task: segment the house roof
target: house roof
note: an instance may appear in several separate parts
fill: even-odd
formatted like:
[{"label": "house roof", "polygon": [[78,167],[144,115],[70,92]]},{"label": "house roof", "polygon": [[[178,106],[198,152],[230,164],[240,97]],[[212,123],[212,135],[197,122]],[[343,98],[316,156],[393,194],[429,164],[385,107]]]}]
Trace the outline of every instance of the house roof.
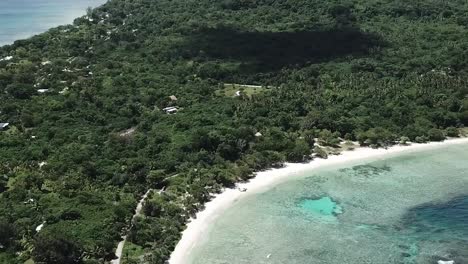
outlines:
[{"label": "house roof", "polygon": [[162,109],[164,111],[173,111],[178,109],[175,107],[167,107]]}]

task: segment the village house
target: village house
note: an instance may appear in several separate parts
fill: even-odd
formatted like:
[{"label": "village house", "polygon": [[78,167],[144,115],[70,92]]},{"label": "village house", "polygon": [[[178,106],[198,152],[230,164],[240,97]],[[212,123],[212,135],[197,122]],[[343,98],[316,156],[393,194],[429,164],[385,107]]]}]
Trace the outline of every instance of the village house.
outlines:
[{"label": "village house", "polygon": [[177,113],[178,109],[175,107],[167,107],[163,109],[162,110],[168,114],[173,114]]},{"label": "village house", "polygon": [[0,61],[9,61],[13,59],[13,56],[8,56],[4,58],[1,58]]}]

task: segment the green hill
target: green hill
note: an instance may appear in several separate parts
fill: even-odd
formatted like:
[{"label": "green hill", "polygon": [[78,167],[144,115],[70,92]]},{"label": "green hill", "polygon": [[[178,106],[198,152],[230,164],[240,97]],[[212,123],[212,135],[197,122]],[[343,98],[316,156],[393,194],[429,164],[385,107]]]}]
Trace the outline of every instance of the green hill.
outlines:
[{"label": "green hill", "polygon": [[[0,123],[11,123],[0,135],[0,263],[21,263],[32,258],[35,263],[102,263],[111,259],[120,237],[131,226],[128,238],[150,263],[164,263],[180,237],[186,220],[223,187],[250,177],[253,172],[287,161],[298,162],[307,160],[313,151],[315,137],[327,145],[336,145],[340,138],[378,147],[394,144],[402,138],[422,142],[457,135],[457,129],[468,124],[468,56],[467,1],[408,0],[358,0],[332,1],[306,0],[111,0],[102,7],[89,11],[87,16],[76,19],[73,25],[59,27],[34,37],[0,48]],[[138,199],[148,188],[166,188],[163,194],[153,194],[143,208],[145,215],[129,225]],[[173,115],[162,110],[167,107],[177,107]],[[239,96],[225,87],[239,87]],[[244,87],[262,87],[243,92]],[[34,229],[44,223],[39,233]]]}]

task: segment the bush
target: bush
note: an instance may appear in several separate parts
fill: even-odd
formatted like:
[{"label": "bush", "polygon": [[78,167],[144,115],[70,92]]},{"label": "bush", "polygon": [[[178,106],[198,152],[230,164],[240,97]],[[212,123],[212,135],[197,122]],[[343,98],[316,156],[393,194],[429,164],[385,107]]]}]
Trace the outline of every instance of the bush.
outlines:
[{"label": "bush", "polygon": [[425,143],[429,141],[429,138],[426,136],[419,136],[415,138],[415,142],[418,143]]},{"label": "bush", "polygon": [[32,253],[32,257],[36,264],[77,264],[82,263],[82,255],[83,249],[74,242],[70,240],[59,235],[55,235],[44,233],[40,233],[34,241],[34,249]]},{"label": "bush", "polygon": [[443,141],[445,138],[445,136],[442,130],[434,128],[428,131],[428,136],[430,141]]},{"label": "bush", "polygon": [[356,138],[352,135],[354,134],[348,133],[346,133],[344,137],[345,140],[351,141],[355,139]]},{"label": "bush", "polygon": [[339,145],[340,142],[339,137],[340,134],[337,132],[333,132],[333,134],[330,130],[324,129],[319,134],[319,143],[325,146],[335,146]]},{"label": "bush", "polygon": [[384,146],[391,144],[395,139],[395,136],[391,132],[384,128],[378,127],[376,128],[372,128],[364,132],[362,132],[358,133],[357,138],[361,145],[371,146],[375,147]]},{"label": "bush", "polygon": [[400,138],[400,142],[398,142],[402,145],[407,145],[407,142],[411,139],[407,138],[409,137],[403,136]]},{"label": "bush", "polygon": [[16,234],[16,230],[14,226],[6,221],[0,220],[0,245],[3,247],[7,247],[13,244]]},{"label": "bush", "polygon": [[317,147],[314,148],[314,150],[315,156],[320,158],[327,159],[328,157],[328,156],[327,152],[323,149],[317,146]]},{"label": "bush", "polygon": [[458,137],[459,135],[459,130],[456,128],[454,127],[450,127],[445,130],[445,132],[446,136],[451,137]]},{"label": "bush", "polygon": [[289,151],[286,155],[287,159],[287,161],[292,162],[302,162],[308,159],[308,157],[311,153],[310,149],[308,145],[305,141],[301,140],[297,141],[293,149]]}]

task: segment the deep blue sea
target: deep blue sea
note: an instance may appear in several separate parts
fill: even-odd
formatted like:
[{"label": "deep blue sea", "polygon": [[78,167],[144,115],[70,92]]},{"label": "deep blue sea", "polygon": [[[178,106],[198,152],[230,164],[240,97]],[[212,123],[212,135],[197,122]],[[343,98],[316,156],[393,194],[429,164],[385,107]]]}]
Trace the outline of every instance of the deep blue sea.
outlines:
[{"label": "deep blue sea", "polygon": [[16,40],[26,38],[45,31],[52,27],[60,25],[72,23],[75,18],[85,14],[87,7],[96,7],[106,2],[106,0],[0,0],[0,46],[13,43]]}]

